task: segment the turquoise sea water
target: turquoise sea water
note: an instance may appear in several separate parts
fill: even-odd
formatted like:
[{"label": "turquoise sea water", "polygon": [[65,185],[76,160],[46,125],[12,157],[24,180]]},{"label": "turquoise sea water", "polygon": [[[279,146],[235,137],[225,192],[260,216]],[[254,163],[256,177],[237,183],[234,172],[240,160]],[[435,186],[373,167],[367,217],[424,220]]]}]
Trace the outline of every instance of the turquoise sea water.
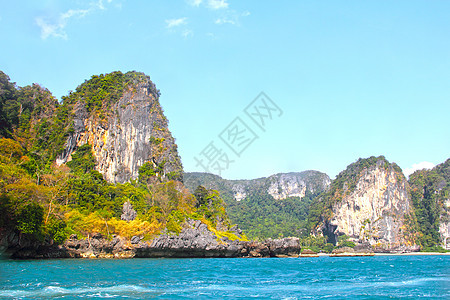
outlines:
[{"label": "turquoise sea water", "polygon": [[119,260],[74,260],[0,261],[0,298],[25,299],[57,298],[72,299],[88,298],[175,299],[215,299],[219,298],[242,299],[254,298],[261,299],[381,299],[392,298],[415,299],[421,297],[436,299],[450,299],[450,256],[377,256],[375,257],[335,258],[325,257],[314,258],[210,259],[141,259]]}]

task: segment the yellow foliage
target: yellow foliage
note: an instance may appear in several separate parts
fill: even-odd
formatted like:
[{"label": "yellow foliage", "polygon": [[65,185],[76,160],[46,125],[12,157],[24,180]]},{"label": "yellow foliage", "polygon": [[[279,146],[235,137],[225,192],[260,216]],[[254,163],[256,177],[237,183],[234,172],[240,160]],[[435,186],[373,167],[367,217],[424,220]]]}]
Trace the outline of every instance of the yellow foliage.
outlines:
[{"label": "yellow foliage", "polygon": [[80,233],[84,236],[86,236],[91,233],[97,233],[108,234],[109,229],[107,228],[107,224],[105,220],[96,212],[91,213],[87,215],[80,212],[74,209],[66,213],[66,217],[69,227]]},{"label": "yellow foliage", "polygon": [[163,226],[163,225],[155,221],[151,222],[143,221],[138,218],[129,222],[113,218],[106,220],[96,212],[91,213],[87,215],[82,213],[75,209],[65,214],[69,227],[73,228],[77,232],[84,236],[95,233],[100,233],[106,236],[109,236],[115,234],[122,236],[129,239],[133,236],[142,236],[147,239],[160,232]]},{"label": "yellow foliage", "polygon": [[23,149],[19,143],[11,139],[4,138],[0,138],[0,155],[5,157],[10,161],[16,161],[20,159],[23,155]]},{"label": "yellow foliage", "polygon": [[115,218],[108,221],[108,226],[110,226],[110,230],[114,231],[114,233],[127,238],[131,239],[132,236],[144,236],[144,239],[147,239],[160,232],[162,228],[162,224],[155,221],[151,222],[151,223],[147,221],[143,221],[138,218],[132,221],[128,222],[123,220],[119,220]]},{"label": "yellow foliage", "polygon": [[[0,191],[6,194],[13,199],[18,203],[24,203],[33,200],[37,201],[41,203],[46,199],[47,190],[45,187],[36,185],[28,176],[24,175],[24,177],[20,178],[15,178],[16,181],[9,184],[0,179]],[[13,180],[12,178],[9,179]]]},{"label": "yellow foliage", "polygon": [[185,214],[189,214],[193,212],[193,206],[195,202],[195,197],[184,187],[182,183],[174,181],[170,181],[162,183],[158,183],[148,186],[150,192],[151,198],[152,206],[158,206],[161,210],[164,216],[167,217],[173,209],[175,209],[184,212]]},{"label": "yellow foliage", "polygon": [[236,240],[243,241],[248,241],[247,237],[243,234],[241,239],[232,232],[228,231],[222,231],[218,230],[213,226],[212,225],[210,221],[204,218],[202,218],[201,221],[207,225],[209,230],[214,233],[219,241],[222,237],[226,237],[230,240],[232,241]]}]

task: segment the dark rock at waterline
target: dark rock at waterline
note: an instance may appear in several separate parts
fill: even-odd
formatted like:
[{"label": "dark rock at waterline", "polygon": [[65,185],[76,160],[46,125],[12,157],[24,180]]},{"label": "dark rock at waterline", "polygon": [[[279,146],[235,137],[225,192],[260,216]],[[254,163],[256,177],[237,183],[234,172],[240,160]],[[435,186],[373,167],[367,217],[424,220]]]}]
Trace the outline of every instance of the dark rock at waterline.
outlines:
[{"label": "dark rock at waterline", "polygon": [[[129,240],[115,235],[110,239],[98,233],[86,238],[78,239],[76,235],[71,235],[63,245],[22,244],[14,243],[15,247],[6,247],[10,256],[14,258],[110,258],[155,257],[262,257],[285,256],[297,256],[300,252],[300,246],[298,238],[289,238],[270,240],[264,242],[232,240],[225,236],[219,237],[208,229],[207,225],[198,220],[187,220],[179,234],[162,234],[149,241],[142,241],[141,236],[134,236]],[[242,233],[238,227],[232,227],[234,233]],[[11,238],[11,241],[16,242],[17,238]]]},{"label": "dark rock at waterline", "polygon": [[269,257],[270,255],[270,251],[267,245],[264,243],[259,242],[255,241],[252,241],[248,242],[244,242],[245,247],[244,253],[247,254],[242,256],[249,257]]},{"label": "dark rock at waterline", "polygon": [[355,253],[355,250],[353,248],[349,247],[343,247],[335,249],[332,252],[332,254],[336,254],[351,253]]},{"label": "dark rock at waterline", "polygon": [[291,237],[293,238],[273,239],[275,240],[270,239],[264,243],[268,246],[269,250],[270,256],[298,256],[300,253],[301,248],[299,238]]},{"label": "dark rock at waterline", "polygon": [[377,253],[404,253],[419,252],[420,250],[420,246],[416,245],[409,246],[405,245],[398,245],[400,246],[393,247],[389,249],[387,249],[380,247],[374,246],[373,250]]},{"label": "dark rock at waterline", "polygon": [[0,233],[0,256],[6,258],[24,258],[28,259],[39,258],[61,258],[68,257],[64,249],[60,249],[49,240],[39,241],[24,234],[20,235],[18,232],[12,231],[2,230]]},{"label": "dark rock at waterline", "polygon": [[[231,240],[226,237],[219,237],[209,230],[207,225],[198,220],[187,220],[180,234],[162,234],[149,241],[143,241],[140,236],[134,236],[130,239],[114,235],[108,238],[99,233],[79,240],[76,235],[71,235],[62,246],[54,245],[49,241],[40,243],[29,240],[14,233],[4,234],[0,240],[1,250],[9,257],[19,259],[54,258],[127,258],[140,257],[145,258],[168,257],[281,257],[289,256],[294,257],[300,256],[301,246],[298,238],[270,239],[264,242]],[[370,245],[358,244],[354,249],[346,247],[334,250],[331,256],[372,256],[374,251]],[[399,253],[408,249],[398,249]],[[234,228],[236,233],[239,228]]]},{"label": "dark rock at waterline", "polygon": [[135,248],[137,257],[237,257],[242,256],[243,242],[237,241],[223,240],[219,240],[215,234],[208,229],[207,225],[198,220],[188,220],[184,229],[177,235],[164,234],[157,237],[150,242],[145,243],[141,243]]}]

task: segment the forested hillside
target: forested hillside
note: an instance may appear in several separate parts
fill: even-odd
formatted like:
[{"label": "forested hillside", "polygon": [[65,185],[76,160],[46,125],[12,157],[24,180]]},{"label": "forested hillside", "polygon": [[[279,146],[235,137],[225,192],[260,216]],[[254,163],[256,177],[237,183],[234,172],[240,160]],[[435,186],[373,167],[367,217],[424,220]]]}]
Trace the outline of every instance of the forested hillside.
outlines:
[{"label": "forested hillside", "polygon": [[409,181],[411,189],[412,202],[414,206],[417,219],[416,230],[420,232],[419,242],[424,249],[435,250],[438,245],[449,245],[450,227],[450,158],[443,163],[438,165],[431,170],[425,170],[417,171],[410,176]]},{"label": "forested hillside", "polygon": [[310,205],[315,197],[327,188],[330,181],[326,174],[315,171],[307,171],[298,173],[277,174],[269,177],[250,180],[226,180],[216,175],[205,173],[186,173],[184,177],[186,185],[191,191],[199,185],[218,190],[227,204],[227,212],[232,222],[238,224],[246,233],[250,237],[254,239],[261,239],[294,236],[298,237],[310,235],[307,229],[307,219]]}]

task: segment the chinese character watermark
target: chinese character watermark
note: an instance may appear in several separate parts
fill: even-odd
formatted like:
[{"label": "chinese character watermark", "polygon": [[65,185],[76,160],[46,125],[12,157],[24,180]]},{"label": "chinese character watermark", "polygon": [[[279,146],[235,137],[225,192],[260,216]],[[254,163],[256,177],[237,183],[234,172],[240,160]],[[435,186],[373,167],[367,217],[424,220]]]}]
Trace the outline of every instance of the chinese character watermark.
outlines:
[{"label": "chinese character watermark", "polygon": [[[197,162],[196,167],[201,166],[205,172],[221,175],[223,171],[227,170],[230,166],[230,164],[236,162],[231,158],[240,157],[245,150],[259,137],[251,125],[264,132],[270,121],[281,116],[284,112],[262,91],[244,110],[245,116],[254,122],[247,123],[238,115],[218,136],[221,141],[225,144],[226,148],[216,146],[212,140],[194,159]],[[228,148],[232,153],[230,156],[228,150]]]},{"label": "chinese character watermark", "polygon": [[220,175],[222,171],[229,168],[230,163],[235,162],[229,159],[228,154],[221,149],[216,147],[212,141],[199,153],[198,157],[194,157],[197,163],[196,166],[200,166],[206,171],[213,174],[213,171],[217,171]]},{"label": "chinese character watermark", "polygon": [[244,110],[248,117],[252,119],[259,127],[261,130],[265,131],[266,124],[267,121],[272,120],[275,116],[280,117],[283,113],[281,109],[262,91]]},{"label": "chinese character watermark", "polygon": [[219,138],[238,156],[240,156],[246,148],[252,144],[258,137],[251,128],[244,123],[240,117],[236,117],[219,135]]}]

